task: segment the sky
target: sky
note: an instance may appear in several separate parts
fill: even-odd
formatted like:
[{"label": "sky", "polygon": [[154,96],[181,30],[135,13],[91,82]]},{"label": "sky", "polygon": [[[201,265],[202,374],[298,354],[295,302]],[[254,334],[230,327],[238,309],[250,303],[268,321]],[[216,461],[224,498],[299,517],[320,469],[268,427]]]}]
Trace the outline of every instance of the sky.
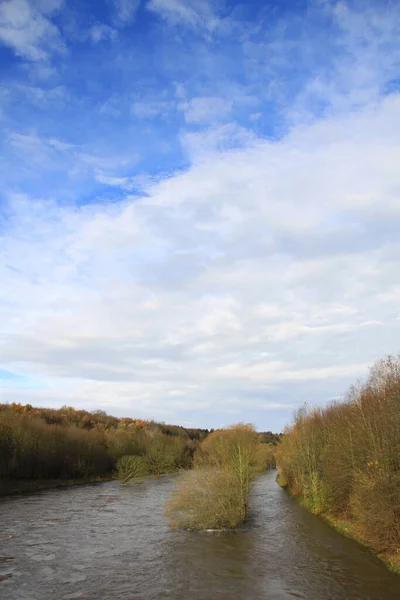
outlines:
[{"label": "sky", "polygon": [[0,0],[0,401],[57,407],[64,405],[197,427],[219,427],[239,422],[253,422],[259,430],[281,431],[299,405],[323,405],[344,395],[350,384],[367,376],[369,367],[381,356],[400,352],[400,3],[396,0],[275,0],[270,2],[205,0]]}]

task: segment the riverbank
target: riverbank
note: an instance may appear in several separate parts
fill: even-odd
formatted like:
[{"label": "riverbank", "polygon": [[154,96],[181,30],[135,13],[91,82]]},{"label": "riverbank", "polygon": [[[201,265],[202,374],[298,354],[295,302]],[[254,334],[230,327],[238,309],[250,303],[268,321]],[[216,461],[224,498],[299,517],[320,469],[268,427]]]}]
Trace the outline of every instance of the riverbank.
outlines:
[{"label": "riverbank", "polygon": [[276,480],[279,485],[293,498],[303,507],[316,516],[320,518],[324,521],[331,527],[344,536],[355,541],[367,549],[381,560],[390,571],[400,575],[400,547],[397,554],[390,554],[380,553],[378,549],[373,547],[363,536],[362,533],[355,523],[350,519],[339,518],[327,512],[316,513],[307,499],[301,496],[292,493],[286,481],[282,475],[278,473]]},{"label": "riverbank", "polygon": [[15,481],[3,480],[0,481],[0,497],[4,497],[19,494],[30,493],[49,489],[53,489],[90,484],[111,481],[113,477],[112,473],[107,475],[89,477],[80,479],[58,480],[13,480]]},{"label": "riverbank", "polygon": [[[400,575],[400,547],[397,554],[389,554],[381,553],[368,542],[357,528],[356,524],[349,519],[340,519],[330,514],[324,514],[320,517],[333,528],[344,536],[354,540],[363,546],[367,548],[383,562],[389,570],[399,575]],[[306,504],[303,505],[307,508]]]}]

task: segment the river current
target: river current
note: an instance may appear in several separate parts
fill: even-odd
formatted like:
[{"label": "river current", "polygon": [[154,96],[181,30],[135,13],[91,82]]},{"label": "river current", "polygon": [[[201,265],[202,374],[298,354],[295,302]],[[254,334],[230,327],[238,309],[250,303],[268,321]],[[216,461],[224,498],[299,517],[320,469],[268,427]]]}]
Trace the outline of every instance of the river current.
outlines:
[{"label": "river current", "polygon": [[276,472],[272,471],[260,478],[252,492],[250,517],[244,528],[236,532],[192,532],[171,530],[163,517],[164,504],[174,486],[174,478],[164,477],[125,487],[116,481],[49,491],[0,499],[0,575],[13,575],[0,583],[0,600],[347,600],[400,600],[400,577],[389,572],[379,560],[356,543],[343,537],[297,504],[275,482]]}]

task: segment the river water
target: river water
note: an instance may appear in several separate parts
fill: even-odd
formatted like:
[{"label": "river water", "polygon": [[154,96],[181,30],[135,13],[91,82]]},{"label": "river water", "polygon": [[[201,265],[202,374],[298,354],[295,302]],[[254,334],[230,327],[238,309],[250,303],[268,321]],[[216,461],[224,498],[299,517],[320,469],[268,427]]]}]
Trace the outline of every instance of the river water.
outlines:
[{"label": "river water", "polygon": [[162,478],[124,487],[118,481],[46,491],[26,496],[10,497],[0,501],[0,573],[13,575],[0,583],[0,600],[262,600],[400,600],[400,577],[389,572],[374,556],[354,542],[343,537],[297,504],[275,482],[276,472],[271,472],[259,479],[252,493],[250,519],[244,528],[237,532],[203,533],[170,530],[163,516],[163,506],[174,485],[173,478]]}]

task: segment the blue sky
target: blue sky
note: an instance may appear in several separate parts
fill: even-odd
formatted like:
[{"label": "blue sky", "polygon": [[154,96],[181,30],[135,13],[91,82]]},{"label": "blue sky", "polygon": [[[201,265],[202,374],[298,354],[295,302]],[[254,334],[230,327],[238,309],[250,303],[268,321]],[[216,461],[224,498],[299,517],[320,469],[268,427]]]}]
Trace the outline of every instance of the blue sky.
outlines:
[{"label": "blue sky", "polygon": [[399,352],[400,248],[400,4],[396,1],[213,2],[206,0],[6,0],[0,4],[0,367],[0,399],[50,406],[69,405],[185,424],[214,427],[240,421],[252,421],[261,429],[281,429],[301,403],[324,403],[343,394],[350,383],[367,374],[369,365],[382,354]]}]

